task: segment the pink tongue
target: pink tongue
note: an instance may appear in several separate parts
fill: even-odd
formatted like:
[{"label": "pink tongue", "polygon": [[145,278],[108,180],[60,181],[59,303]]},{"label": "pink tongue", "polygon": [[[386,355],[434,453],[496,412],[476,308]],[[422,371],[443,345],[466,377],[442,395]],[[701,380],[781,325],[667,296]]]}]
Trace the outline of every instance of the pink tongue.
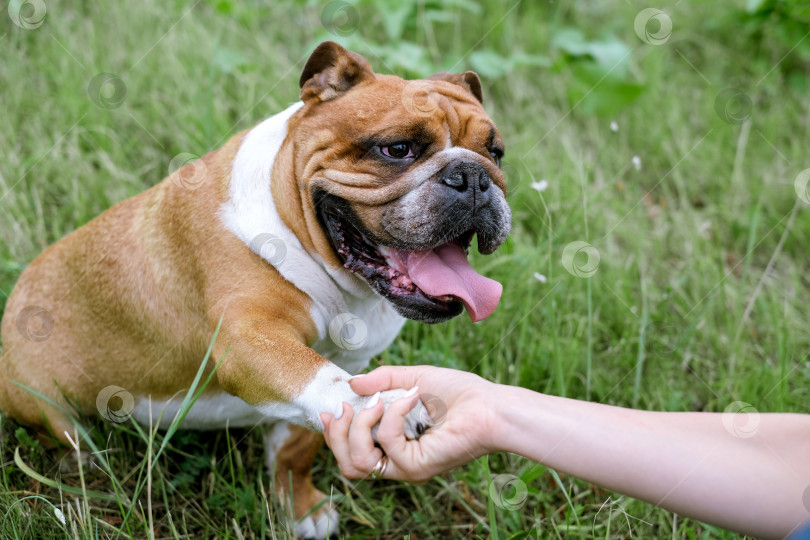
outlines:
[{"label": "pink tongue", "polygon": [[502,292],[502,285],[498,282],[480,275],[472,268],[462,247],[455,243],[448,243],[431,250],[402,252],[398,252],[406,268],[408,276],[420,289],[429,295],[439,297],[447,295],[456,297],[463,302],[472,320],[476,322],[484,319],[493,313],[499,302]]}]

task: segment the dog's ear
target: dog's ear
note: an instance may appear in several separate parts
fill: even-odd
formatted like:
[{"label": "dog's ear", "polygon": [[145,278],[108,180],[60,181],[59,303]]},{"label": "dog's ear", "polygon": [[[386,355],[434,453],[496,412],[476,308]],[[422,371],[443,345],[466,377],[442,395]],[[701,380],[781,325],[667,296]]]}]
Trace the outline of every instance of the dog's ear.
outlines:
[{"label": "dog's ear", "polygon": [[479,102],[483,104],[483,100],[481,83],[478,75],[472,71],[466,71],[468,72],[458,74],[454,73],[444,72],[437,73],[428,78],[432,80],[442,80],[461,86],[473,94]]},{"label": "dog's ear", "polygon": [[371,67],[367,60],[358,54],[347,50],[335,42],[327,41],[320,44],[313,52],[309,58],[300,77],[301,99],[305,102],[316,98],[325,101],[338,97],[353,87],[365,81],[374,79],[375,77]]}]

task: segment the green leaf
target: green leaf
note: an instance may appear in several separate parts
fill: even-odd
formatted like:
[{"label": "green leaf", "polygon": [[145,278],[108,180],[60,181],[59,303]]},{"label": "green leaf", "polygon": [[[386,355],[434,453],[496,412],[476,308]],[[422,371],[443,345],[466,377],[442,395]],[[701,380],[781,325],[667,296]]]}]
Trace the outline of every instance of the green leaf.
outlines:
[{"label": "green leaf", "polygon": [[511,61],[514,66],[532,66],[548,68],[552,63],[551,59],[547,56],[522,53],[512,55]]},{"label": "green leaf", "polygon": [[457,14],[447,11],[430,10],[425,13],[425,18],[428,22],[445,23],[451,23],[458,20]]},{"label": "green leaf", "polygon": [[808,85],[806,76],[802,73],[797,72],[793,72],[788,75],[788,84],[793,90],[802,95],[806,96],[808,93]]},{"label": "green leaf", "polygon": [[572,106],[585,113],[609,116],[614,114],[634,101],[644,89],[643,85],[625,80],[615,76],[604,76],[600,67],[591,61],[579,63],[571,68],[574,79],[568,89],[568,96]]},{"label": "green leaf", "polygon": [[603,74],[610,72],[624,76],[628,70],[631,49],[623,42],[615,38],[609,38],[597,41],[588,41],[580,30],[573,28],[562,28],[557,32],[552,40],[552,47],[559,49],[574,57],[585,57],[593,59],[601,69]]},{"label": "green leaf", "polygon": [[403,70],[410,74],[421,77],[426,77],[436,71],[435,67],[432,62],[428,59],[424,48],[412,42],[403,41],[391,46],[369,45],[374,54],[384,60],[384,65],[393,70]]},{"label": "green leaf", "polygon": [[398,3],[385,0],[375,0],[377,12],[381,15],[381,19],[387,35],[391,41],[399,41],[402,37],[406,22],[416,4],[412,2],[402,2]]},{"label": "green leaf", "polygon": [[752,14],[772,9],[774,1],[772,0],[747,0],[746,7],[746,11],[751,14]]},{"label": "green leaf", "polygon": [[238,68],[251,64],[248,58],[235,50],[222,47],[216,47],[213,52],[212,63],[221,73],[230,74]]},{"label": "green leaf", "polygon": [[575,506],[574,506],[570,497],[567,490],[563,484],[557,472],[553,469],[548,468],[548,470],[552,476],[561,492],[564,496],[571,510],[575,520],[577,526],[580,527],[579,516]]},{"label": "green leaf", "polygon": [[101,492],[79,488],[62,484],[39,474],[25,463],[20,456],[20,448],[16,447],[14,455],[14,461],[20,470],[33,479],[45,485],[63,492],[75,495],[82,495],[88,497],[114,502],[118,502],[116,496]]},{"label": "green leaf", "polygon": [[573,28],[560,28],[552,39],[552,47],[560,49],[574,56],[580,56],[588,54],[588,49],[586,40],[583,33],[579,29]]},{"label": "green leaf", "polygon": [[491,50],[481,50],[474,52],[468,57],[472,68],[485,78],[498,78],[503,76],[513,69],[510,60]]},{"label": "green leaf", "polygon": [[479,3],[469,0],[441,0],[432,2],[430,1],[426,2],[426,9],[433,11],[434,10],[442,10],[447,11],[449,7],[462,9],[472,14],[481,14],[482,9]]},{"label": "green leaf", "polygon": [[806,2],[789,2],[783,2],[783,7],[785,12],[788,17],[795,20],[806,24],[810,22],[810,5]]},{"label": "green leaf", "polygon": [[220,0],[216,1],[214,6],[216,10],[220,13],[227,15],[231,15],[234,10],[234,6],[232,0]]}]

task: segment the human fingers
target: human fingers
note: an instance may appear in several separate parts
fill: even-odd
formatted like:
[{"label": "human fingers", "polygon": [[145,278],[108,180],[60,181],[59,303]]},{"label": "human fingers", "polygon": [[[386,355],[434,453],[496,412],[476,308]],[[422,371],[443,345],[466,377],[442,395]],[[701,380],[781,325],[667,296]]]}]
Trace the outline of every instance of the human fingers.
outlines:
[{"label": "human fingers", "polygon": [[408,441],[405,436],[405,427],[406,417],[411,410],[415,407],[419,400],[419,396],[417,392],[415,395],[409,396],[395,401],[389,405],[380,422],[377,433],[377,439],[384,452],[391,457],[399,459],[405,457]]},{"label": "human fingers", "polygon": [[389,390],[399,388],[409,389],[416,385],[418,380],[425,372],[436,368],[429,366],[382,366],[366,374],[352,377],[349,381],[353,390],[360,395],[370,395],[376,392]]},{"label": "human fingers", "polygon": [[430,446],[428,439],[434,436],[430,431],[418,440],[408,440],[404,434],[404,427],[407,416],[419,402],[419,395],[401,399],[389,405],[383,416],[378,429],[377,438],[385,453],[389,462],[384,476],[390,479],[407,481],[413,483],[421,483],[428,480],[441,470],[436,470],[435,464],[425,461],[427,456],[432,454],[428,447]]},{"label": "human fingers", "polygon": [[333,415],[330,413],[321,413],[319,416],[323,425],[323,433],[327,446],[330,446],[329,439],[329,430],[330,424],[333,419]]},{"label": "human fingers", "polygon": [[342,414],[340,418],[332,418],[325,421],[324,437],[328,445],[334,454],[342,473],[348,478],[360,478],[364,476],[364,472],[358,471],[352,467],[351,452],[348,435],[354,413],[350,404],[344,402],[342,405]]},{"label": "human fingers", "polygon": [[351,458],[351,465],[355,470],[366,474],[370,473],[384,453],[375,446],[372,434],[372,429],[381,419],[385,410],[384,404],[378,392],[372,398],[366,408],[358,413],[350,426],[348,434],[348,441]]}]

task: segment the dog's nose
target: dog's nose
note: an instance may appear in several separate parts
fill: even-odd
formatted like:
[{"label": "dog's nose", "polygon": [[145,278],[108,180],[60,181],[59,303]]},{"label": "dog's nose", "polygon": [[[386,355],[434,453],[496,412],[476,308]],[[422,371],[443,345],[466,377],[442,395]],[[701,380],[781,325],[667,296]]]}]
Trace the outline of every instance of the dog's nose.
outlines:
[{"label": "dog's nose", "polygon": [[440,178],[442,183],[456,191],[458,195],[471,199],[471,202],[476,206],[481,206],[487,203],[490,197],[489,188],[492,182],[485,168],[481,165],[474,162],[464,161],[450,164],[441,173]]}]

